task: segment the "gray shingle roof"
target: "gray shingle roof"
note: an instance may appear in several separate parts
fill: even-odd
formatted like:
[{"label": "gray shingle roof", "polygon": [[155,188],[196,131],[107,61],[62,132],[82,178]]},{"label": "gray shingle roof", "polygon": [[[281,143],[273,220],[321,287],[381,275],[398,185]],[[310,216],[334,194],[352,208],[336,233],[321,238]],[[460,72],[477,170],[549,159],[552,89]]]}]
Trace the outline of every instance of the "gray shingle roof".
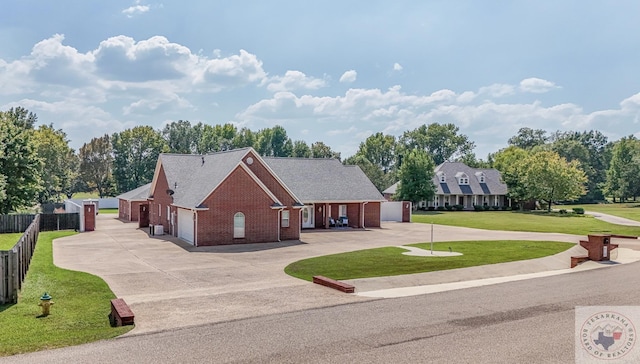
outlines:
[{"label": "gray shingle roof", "polygon": [[159,157],[164,168],[169,188],[174,191],[173,197],[174,205],[191,208],[197,207],[223,180],[240,162],[244,156],[249,150],[249,148],[243,148],[229,151],[205,155],[169,154],[161,154]]},{"label": "gray shingle roof", "polygon": [[[434,173],[443,172],[445,175],[445,183],[441,183],[439,178],[436,174],[433,179],[433,183],[437,187],[436,192],[437,195],[506,195],[508,190],[506,185],[502,181],[500,172],[495,169],[478,169],[469,167],[463,163],[455,162],[446,162],[436,167]],[[456,176],[461,176],[464,172],[469,180],[469,185],[459,185]],[[382,192],[389,194],[396,194],[399,181]],[[480,183],[478,175],[483,172],[485,176],[485,183]]]},{"label": "gray shingle roof", "polygon": [[118,199],[122,199],[126,200],[135,201],[146,200],[150,193],[151,182],[147,184],[139,187],[135,189],[122,194],[117,196]]},{"label": "gray shingle roof", "polygon": [[263,157],[264,161],[303,203],[318,202],[342,202],[384,201],[382,195],[358,166],[346,165],[335,159],[284,158]]},{"label": "gray shingle roof", "polygon": [[[437,188],[436,194],[471,195],[503,195],[507,194],[507,186],[501,180],[500,172],[495,169],[480,169],[472,168],[463,163],[457,162],[445,162],[435,168],[435,172],[443,172],[445,175],[445,183],[441,183],[437,176],[434,177],[434,183]],[[468,176],[469,185],[459,185],[456,175],[460,176],[462,172]],[[484,173],[485,177],[485,183],[479,183],[478,172]]]}]

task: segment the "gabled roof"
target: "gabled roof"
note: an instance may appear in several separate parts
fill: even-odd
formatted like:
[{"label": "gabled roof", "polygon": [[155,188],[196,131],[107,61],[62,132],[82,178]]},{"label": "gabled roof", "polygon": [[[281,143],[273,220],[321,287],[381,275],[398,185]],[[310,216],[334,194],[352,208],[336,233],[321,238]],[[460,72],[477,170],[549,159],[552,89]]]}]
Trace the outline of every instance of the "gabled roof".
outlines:
[{"label": "gabled roof", "polygon": [[[472,168],[463,163],[457,162],[445,162],[435,168],[433,182],[436,187],[436,195],[467,195],[471,194],[476,195],[506,195],[508,190],[506,185],[502,181],[500,172],[495,169],[480,169]],[[467,176],[475,176],[475,178],[469,178],[469,185],[459,185],[457,178],[461,177],[464,173]],[[386,194],[395,194],[398,187],[399,181],[382,192]],[[485,183],[479,183],[478,176],[483,173],[485,177]],[[445,182],[441,184],[439,176],[446,175]]]},{"label": "gabled roof", "polygon": [[125,200],[134,201],[146,201],[150,193],[151,183],[147,184],[139,187],[133,190],[129,191],[117,196],[116,198]]},{"label": "gabled roof", "polygon": [[[445,183],[441,183],[436,176],[433,180],[437,188],[436,194],[471,195],[507,195],[507,186],[502,182],[500,172],[495,169],[482,169],[472,168],[463,163],[457,162],[445,162],[435,168],[435,172],[443,172],[446,176]],[[463,173],[467,176],[474,176],[474,178],[469,178],[469,184],[460,186],[456,177],[461,177]],[[484,173],[485,179],[485,183],[480,183],[477,177],[479,173]]]},{"label": "gabled roof", "polygon": [[264,161],[271,169],[293,192],[304,203],[319,202],[349,202],[384,201],[382,195],[357,165],[344,165],[336,159],[302,158],[287,158],[263,157]]}]

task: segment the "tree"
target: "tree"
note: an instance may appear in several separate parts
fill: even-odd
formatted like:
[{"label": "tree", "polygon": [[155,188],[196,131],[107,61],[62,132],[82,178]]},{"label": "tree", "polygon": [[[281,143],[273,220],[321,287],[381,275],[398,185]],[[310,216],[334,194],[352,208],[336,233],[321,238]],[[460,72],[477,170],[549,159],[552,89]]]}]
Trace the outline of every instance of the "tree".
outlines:
[{"label": "tree", "polygon": [[604,192],[613,197],[614,201],[618,197],[622,202],[630,197],[638,195],[637,181],[640,177],[640,141],[632,135],[622,138],[613,144],[612,155],[609,168],[606,174],[606,180]]},{"label": "tree", "polygon": [[42,168],[40,172],[43,188],[39,194],[38,201],[42,203],[60,200],[60,194],[64,191],[70,189],[74,177],[73,160],[74,151],[69,147],[66,135],[62,130],[55,130],[52,125],[42,125],[34,131],[34,143],[38,156],[42,162]]},{"label": "tree", "polygon": [[413,149],[422,149],[432,156],[433,161],[437,166],[445,161],[461,158],[468,154],[471,154],[476,145],[469,140],[467,136],[459,133],[459,128],[453,124],[443,124],[433,123],[428,125],[423,125],[414,130],[405,132],[399,139],[399,143],[403,150],[400,154],[404,154]]},{"label": "tree", "polygon": [[187,154],[195,153],[198,148],[198,144],[200,137],[198,134],[199,128],[191,126],[191,123],[187,120],[179,120],[176,122],[171,122],[164,127],[162,134],[167,143],[170,153]]},{"label": "tree", "polygon": [[508,197],[514,201],[516,201],[522,209],[524,206],[523,201],[525,201],[528,196],[524,182],[524,172],[525,170],[523,162],[528,158],[529,152],[518,147],[511,146],[497,152],[489,158],[494,160],[492,164],[495,169],[501,172],[502,179],[508,188]]},{"label": "tree", "polygon": [[111,140],[109,136],[105,134],[104,137],[94,138],[88,143],[86,143],[80,148],[78,157],[80,181],[76,180],[72,188],[75,191],[80,191],[85,187],[96,190],[101,198],[113,194],[113,177],[112,173],[113,155]]},{"label": "tree", "polygon": [[234,149],[237,148],[253,147],[255,145],[257,137],[254,132],[247,128],[241,128],[236,134],[233,139],[232,145]]},{"label": "tree", "polygon": [[311,150],[310,148],[305,141],[299,140],[293,141],[292,157],[301,158],[310,158],[311,156]]},{"label": "tree", "polygon": [[552,203],[556,201],[561,201],[574,200],[585,193],[584,185],[587,181],[586,174],[581,170],[579,161],[575,161],[568,162],[556,153],[551,151],[541,151],[530,154],[522,163],[524,168],[522,177],[522,181],[526,195],[529,198],[547,202],[548,211],[550,211]]},{"label": "tree", "polygon": [[320,141],[311,144],[311,158],[331,158],[340,160],[341,158],[340,153],[332,150],[331,147]]},{"label": "tree", "polygon": [[201,136],[198,145],[197,152],[201,154],[212,152],[216,152],[230,150],[236,148],[234,144],[234,140],[237,136],[237,128],[232,124],[228,123],[223,125],[203,125]]},{"label": "tree", "polygon": [[364,156],[360,154],[357,154],[353,156],[346,159],[342,164],[349,165],[358,165],[363,172],[376,187],[380,191],[382,191],[388,187],[396,181],[390,182],[388,176],[392,173],[385,175],[384,172],[377,165],[371,162]]},{"label": "tree", "polygon": [[380,132],[368,137],[364,142],[360,143],[359,149],[357,153],[361,155],[376,166],[385,174],[389,173],[392,169],[395,163],[395,156],[396,140],[394,136],[384,134]]},{"label": "tree", "polygon": [[0,188],[5,192],[0,192],[0,213],[5,214],[23,208],[33,206],[41,189],[40,173],[41,169],[41,160],[38,158],[33,140],[33,123],[37,118],[32,114],[21,108],[17,108],[4,112],[0,112],[0,182]]},{"label": "tree", "polygon": [[414,149],[405,157],[402,166],[400,167],[399,174],[400,179],[398,188],[396,192],[396,200],[407,200],[412,202],[416,206],[419,201],[427,201],[432,199],[435,194],[435,186],[433,182],[434,171],[435,167],[434,163],[426,152],[420,149]]},{"label": "tree", "polygon": [[113,173],[118,192],[122,193],[136,188],[147,183],[151,182],[159,154],[164,152],[168,152],[169,148],[166,142],[162,137],[161,134],[149,126],[138,126],[119,133],[114,133],[112,137],[112,145],[114,158],[113,169]]},{"label": "tree", "polygon": [[545,145],[549,139],[546,134],[547,133],[545,130],[537,129],[533,129],[526,127],[522,127],[524,128],[520,128],[517,134],[508,140],[508,144],[525,150],[530,150],[537,146]]},{"label": "tree", "polygon": [[261,129],[257,134],[257,139],[255,143],[255,148],[258,153],[263,156],[284,157],[289,157],[292,155],[293,145],[292,141],[287,135],[286,130],[281,126],[277,125],[272,128]]}]

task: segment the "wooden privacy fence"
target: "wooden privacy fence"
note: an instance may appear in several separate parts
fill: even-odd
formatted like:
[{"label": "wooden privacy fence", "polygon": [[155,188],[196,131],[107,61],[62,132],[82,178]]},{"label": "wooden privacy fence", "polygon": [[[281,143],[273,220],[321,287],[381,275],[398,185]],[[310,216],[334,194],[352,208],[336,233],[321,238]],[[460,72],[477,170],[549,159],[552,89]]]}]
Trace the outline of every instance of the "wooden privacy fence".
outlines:
[{"label": "wooden privacy fence", "polygon": [[[40,214],[40,231],[74,230],[79,230],[80,226],[80,218],[78,213],[61,213],[57,214]],[[35,214],[13,214],[11,215],[0,215],[0,233],[18,233],[26,231],[27,228],[32,222],[36,216]]]},{"label": "wooden privacy fence", "polygon": [[14,233],[25,232],[30,225],[33,221],[36,215],[34,214],[13,214],[11,215],[0,215],[0,233]]},{"label": "wooden privacy fence", "polygon": [[0,251],[0,304],[13,303],[17,303],[18,294],[28,270],[32,255],[33,255],[38,237],[40,224],[40,216],[36,214],[31,223],[18,241],[11,250],[5,251]]}]

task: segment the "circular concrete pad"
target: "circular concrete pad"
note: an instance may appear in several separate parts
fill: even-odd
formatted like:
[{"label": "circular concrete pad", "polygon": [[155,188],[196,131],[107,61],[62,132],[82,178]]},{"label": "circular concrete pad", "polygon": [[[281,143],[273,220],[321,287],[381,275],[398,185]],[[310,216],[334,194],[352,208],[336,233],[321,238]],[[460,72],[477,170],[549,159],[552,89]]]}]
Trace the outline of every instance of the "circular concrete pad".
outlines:
[{"label": "circular concrete pad", "polygon": [[411,256],[436,257],[458,256],[463,255],[462,253],[454,252],[440,251],[436,251],[426,250],[414,247],[404,246],[398,246],[398,247],[409,251],[401,254]]}]

